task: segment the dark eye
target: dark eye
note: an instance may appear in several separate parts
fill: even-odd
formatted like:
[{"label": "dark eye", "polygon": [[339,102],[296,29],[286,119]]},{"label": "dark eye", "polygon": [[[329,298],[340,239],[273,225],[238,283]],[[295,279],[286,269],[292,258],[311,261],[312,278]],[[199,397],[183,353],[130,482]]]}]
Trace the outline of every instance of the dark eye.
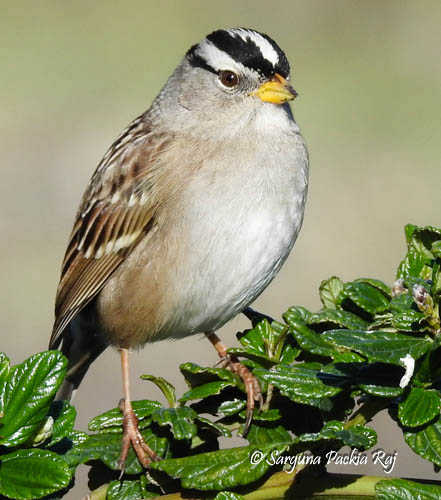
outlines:
[{"label": "dark eye", "polygon": [[239,78],[237,74],[232,71],[228,70],[223,70],[225,71],[221,71],[219,77],[222,84],[227,87],[231,88],[237,86],[239,82]]}]

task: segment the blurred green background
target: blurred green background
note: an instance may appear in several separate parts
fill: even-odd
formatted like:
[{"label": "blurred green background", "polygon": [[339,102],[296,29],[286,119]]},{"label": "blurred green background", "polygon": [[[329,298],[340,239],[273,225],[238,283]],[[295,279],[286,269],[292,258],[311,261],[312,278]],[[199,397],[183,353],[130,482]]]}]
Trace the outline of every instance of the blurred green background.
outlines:
[{"label": "blurred green background", "polygon": [[[222,27],[244,26],[267,32],[284,49],[292,65],[292,82],[299,95],[292,107],[309,146],[311,161],[310,192],[303,230],[291,256],[281,273],[254,306],[277,318],[290,304],[319,309],[317,289],[321,280],[335,274],[346,280],[369,275],[393,283],[395,270],[404,253],[404,223],[441,225],[440,169],[441,131],[441,2],[437,0],[407,1],[295,0],[274,2],[225,0],[221,2],[193,1],[29,1],[17,2],[0,1],[0,118],[1,168],[0,197],[1,271],[0,306],[1,348],[16,362],[46,347],[53,319],[53,305],[61,261],[78,203],[93,170],[112,141],[131,120],[145,110],[188,48],[213,30]],[[143,372],[167,377],[184,390],[177,364],[186,361],[213,364],[217,356],[207,341],[194,338],[151,345],[133,356],[133,381]],[[94,365],[77,395],[78,425],[83,429],[90,417],[117,404],[121,394],[118,355],[110,349]],[[411,456],[398,433],[389,431],[379,445],[387,451],[400,450],[393,475],[437,477],[426,463]],[[248,325],[242,317],[223,328],[222,339],[231,346],[235,344],[234,332]],[[154,386],[146,382],[136,382],[134,397],[160,397]],[[86,478],[82,478],[68,498],[79,498],[86,490]],[[378,465],[343,472],[382,474]],[[379,430],[383,421],[380,417],[375,424]]]}]

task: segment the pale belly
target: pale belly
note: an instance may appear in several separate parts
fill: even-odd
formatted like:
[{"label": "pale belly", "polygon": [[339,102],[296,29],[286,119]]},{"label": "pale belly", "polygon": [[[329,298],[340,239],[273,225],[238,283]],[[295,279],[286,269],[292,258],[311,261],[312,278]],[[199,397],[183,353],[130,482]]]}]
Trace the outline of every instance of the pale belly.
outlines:
[{"label": "pale belly", "polygon": [[184,336],[200,332],[207,332],[216,330],[254,301],[268,285],[277,273],[287,257],[294,243],[300,227],[301,220],[293,220],[285,214],[272,214],[257,210],[236,226],[235,221],[231,220],[232,227],[227,230],[217,230],[214,237],[215,241],[212,245],[205,245],[203,240],[199,240],[199,249],[188,260],[188,267],[177,274],[178,278],[172,292],[176,299],[172,321],[163,332],[164,337],[173,336]]},{"label": "pale belly", "polygon": [[293,145],[293,155],[271,153],[270,160],[263,162],[265,171],[256,172],[255,162],[246,161],[235,171],[226,169],[221,171],[205,167],[204,173],[183,188],[184,196],[165,210],[163,220],[159,220],[156,232],[151,238],[146,238],[132,253],[129,273],[125,262],[107,284],[98,298],[98,308],[103,326],[111,343],[130,347],[167,338],[179,338],[194,334],[216,330],[254,301],[263,291],[280,269],[295,242],[302,223],[307,187],[307,156],[299,154],[299,145]]},{"label": "pale belly", "polygon": [[[286,176],[280,188],[267,186],[259,193],[259,187],[246,178],[239,192],[232,187],[230,197],[227,190],[218,193],[207,185],[203,191],[205,196],[187,208],[183,215],[181,247],[179,252],[171,258],[166,287],[168,318],[157,338],[178,337],[216,330],[254,301],[263,291],[278,272],[293,246],[302,223],[306,191],[306,177],[297,173]],[[275,183],[281,180],[273,177]]]}]

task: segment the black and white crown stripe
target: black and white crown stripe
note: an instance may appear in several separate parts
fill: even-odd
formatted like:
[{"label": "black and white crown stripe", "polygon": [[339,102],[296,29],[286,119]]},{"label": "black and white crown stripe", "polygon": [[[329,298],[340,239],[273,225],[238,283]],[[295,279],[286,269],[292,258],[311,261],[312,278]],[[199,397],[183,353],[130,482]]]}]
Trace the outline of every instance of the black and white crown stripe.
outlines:
[{"label": "black and white crown stripe", "polygon": [[253,30],[240,28],[225,30],[218,30],[210,34],[201,42],[190,49],[187,54],[192,65],[203,68],[214,73],[227,69],[235,71],[242,71],[246,68],[256,71],[261,75],[268,78],[278,73],[287,79],[290,70],[287,58],[276,42],[266,35]]},{"label": "black and white crown stripe", "polygon": [[[249,39],[258,47],[263,57],[271,63],[275,67],[278,65],[280,57],[279,54],[281,51],[275,43],[275,42],[258,32],[249,30],[243,28],[233,29],[227,30],[227,32],[235,37],[239,35],[246,44]],[[277,47],[277,51],[275,47]]]}]

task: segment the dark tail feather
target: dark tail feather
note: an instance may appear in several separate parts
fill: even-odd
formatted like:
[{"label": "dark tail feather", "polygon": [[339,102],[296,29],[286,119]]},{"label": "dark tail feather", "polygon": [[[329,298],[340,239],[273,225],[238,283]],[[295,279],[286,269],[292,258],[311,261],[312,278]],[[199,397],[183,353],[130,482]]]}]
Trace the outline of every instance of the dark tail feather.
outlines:
[{"label": "dark tail feather", "polygon": [[[80,328],[80,318],[74,318],[62,333],[62,344],[59,348],[68,359],[67,373],[65,378],[55,397],[56,400],[62,400],[71,401],[77,388],[80,384],[92,362],[105,350],[108,345],[99,333],[91,331],[86,328]],[[55,348],[51,345],[50,348]]]}]

